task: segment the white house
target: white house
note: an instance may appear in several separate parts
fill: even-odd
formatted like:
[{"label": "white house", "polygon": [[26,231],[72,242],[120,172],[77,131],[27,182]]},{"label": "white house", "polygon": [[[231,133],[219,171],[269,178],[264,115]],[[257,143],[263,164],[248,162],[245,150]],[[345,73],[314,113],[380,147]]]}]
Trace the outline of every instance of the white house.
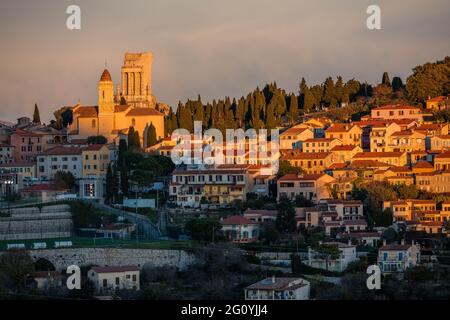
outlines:
[{"label": "white house", "polygon": [[352,262],[358,260],[356,253],[356,246],[350,244],[346,244],[337,242],[328,242],[323,245],[334,245],[338,248],[340,253],[337,259],[328,258],[323,254],[317,252],[310,248],[308,248],[308,257],[307,264],[311,267],[326,270],[340,272],[344,271],[348,266]]},{"label": "white house", "polygon": [[37,158],[37,177],[43,179],[48,180],[52,180],[56,172],[59,171],[71,172],[77,180],[78,179],[82,178],[82,149],[77,147],[66,147],[58,146],[38,155]]},{"label": "white house", "polygon": [[140,274],[140,268],[136,266],[111,266],[109,267],[94,267],[88,271],[88,279],[92,281],[95,285],[97,292],[103,294],[111,293],[119,289],[123,289],[140,290],[140,282],[139,278]]},{"label": "white house", "polygon": [[271,276],[271,278],[267,278],[251,285],[245,288],[245,300],[309,300],[310,296],[310,282],[301,278],[288,278]]},{"label": "white house", "polygon": [[420,245],[416,244],[413,242],[410,244],[406,244],[403,240],[401,244],[396,243],[394,244],[384,245],[379,249],[378,258],[378,264],[380,268],[383,273],[389,273],[404,272],[408,268],[416,266],[420,263]]},{"label": "white house", "polygon": [[235,216],[231,216],[221,221],[222,226],[222,230],[226,237],[231,241],[241,243],[246,243],[258,240],[259,232],[259,222],[254,222],[242,216],[236,215]]}]

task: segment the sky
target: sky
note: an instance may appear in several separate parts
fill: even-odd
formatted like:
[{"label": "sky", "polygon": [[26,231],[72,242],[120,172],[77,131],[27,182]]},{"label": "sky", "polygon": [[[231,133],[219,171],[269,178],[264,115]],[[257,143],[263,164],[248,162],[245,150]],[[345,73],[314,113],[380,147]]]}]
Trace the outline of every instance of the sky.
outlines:
[{"label": "sky", "polygon": [[[97,100],[97,83],[106,63],[114,82],[118,83],[124,52],[154,52],[152,83],[157,100],[175,107],[180,100],[195,99],[200,93],[204,102],[227,96],[239,97],[267,83],[275,81],[288,91],[297,92],[300,78],[304,76],[309,84],[322,83],[327,76],[343,75],[345,81],[352,78],[378,84],[384,71],[388,71],[391,77],[400,76],[405,80],[415,66],[442,59],[450,53],[450,7],[447,0],[182,0],[0,0],[0,119],[13,121],[21,116],[32,116],[34,104],[38,104],[42,120],[48,122],[52,117],[53,111],[62,106],[75,104],[79,101],[85,105],[95,105]],[[366,25],[366,9],[372,3],[381,7],[381,30],[369,30]],[[74,4],[81,8],[81,30],[68,30],[66,8]]]}]

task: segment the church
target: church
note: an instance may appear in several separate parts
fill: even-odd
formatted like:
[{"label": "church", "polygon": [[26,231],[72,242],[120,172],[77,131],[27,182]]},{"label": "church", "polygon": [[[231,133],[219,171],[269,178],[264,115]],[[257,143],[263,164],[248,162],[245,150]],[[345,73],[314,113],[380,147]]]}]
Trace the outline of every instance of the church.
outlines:
[{"label": "church", "polygon": [[134,130],[138,132],[141,140],[141,145],[145,146],[147,130],[151,123],[155,126],[158,140],[164,138],[164,114],[158,110],[158,105],[151,89],[151,72],[153,57],[152,53],[126,53],[121,71],[121,85],[119,82],[115,93],[113,79],[106,68],[103,72],[98,83],[98,106],[83,106],[79,104],[72,107],[73,120],[67,129],[71,139],[82,139],[92,136],[101,135],[106,137],[110,142],[122,135],[126,135],[130,127],[134,127]]}]

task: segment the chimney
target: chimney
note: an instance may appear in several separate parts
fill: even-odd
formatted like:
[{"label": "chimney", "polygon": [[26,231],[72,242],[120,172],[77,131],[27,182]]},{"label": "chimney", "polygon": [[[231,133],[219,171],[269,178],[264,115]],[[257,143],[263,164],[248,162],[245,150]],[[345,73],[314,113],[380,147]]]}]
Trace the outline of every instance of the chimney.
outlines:
[{"label": "chimney", "polygon": [[352,244],[351,239],[348,239],[348,245],[351,246]]},{"label": "chimney", "polygon": [[276,284],[274,283],[276,282],[275,275],[272,275],[271,282],[272,280],[272,284]]},{"label": "chimney", "polygon": [[404,245],[405,243],[405,239],[402,239],[401,241],[401,245]]},{"label": "chimney", "polygon": [[383,241],[383,246],[386,246],[387,243],[385,238]]}]

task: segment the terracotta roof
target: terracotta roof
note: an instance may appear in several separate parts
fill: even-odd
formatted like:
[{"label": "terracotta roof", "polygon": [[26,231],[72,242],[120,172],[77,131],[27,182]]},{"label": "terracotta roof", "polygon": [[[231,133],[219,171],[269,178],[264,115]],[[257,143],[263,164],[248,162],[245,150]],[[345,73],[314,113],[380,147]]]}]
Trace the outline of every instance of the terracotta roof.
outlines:
[{"label": "terracotta roof", "polygon": [[339,145],[334,147],[330,150],[333,151],[351,151],[358,147],[359,146],[351,145]]},{"label": "terracotta roof", "polygon": [[413,245],[409,244],[387,244],[389,245],[385,245],[380,248],[380,251],[400,251],[407,250]]},{"label": "terracotta roof", "polygon": [[345,163],[334,163],[328,167],[327,170],[343,169],[343,168],[347,167],[347,164]]},{"label": "terracotta roof", "polygon": [[331,132],[347,132],[351,130],[355,125],[351,124],[345,124],[339,123],[333,125],[325,131],[328,133]]},{"label": "terracotta roof", "polygon": [[297,128],[293,127],[288,129],[282,133],[281,132],[280,136],[291,135],[296,135],[301,133],[307,130],[310,130],[307,128]]},{"label": "terracotta roof", "polygon": [[390,165],[386,163],[375,160],[369,159],[371,160],[353,160],[351,164],[349,166],[350,168],[355,167],[363,168],[366,167],[390,167]]},{"label": "terracotta roof", "polygon": [[441,158],[445,159],[450,158],[450,151],[445,151],[447,152],[443,152],[435,156],[435,159],[443,159]]},{"label": "terracotta roof", "polygon": [[407,166],[392,166],[394,167],[390,167],[389,170],[393,172],[411,172],[411,169]]},{"label": "terracotta roof", "polygon": [[253,222],[250,220],[242,216],[236,215],[235,215],[227,218],[220,222],[224,225],[242,225],[255,224],[255,222]]},{"label": "terracotta roof", "polygon": [[163,116],[163,114],[154,109],[150,108],[133,108],[125,115],[128,116]]},{"label": "terracotta roof", "polygon": [[44,135],[35,133],[20,129],[16,129],[16,131],[12,134],[16,134],[20,136],[29,137],[41,137]]},{"label": "terracotta roof", "polygon": [[311,153],[293,153],[285,155],[284,156],[285,159],[324,159],[330,155],[332,154],[329,152],[313,152]]},{"label": "terracotta roof", "polygon": [[393,110],[410,109],[420,109],[420,108],[412,106],[406,105],[402,105],[399,104],[395,105],[386,105],[382,106],[372,109],[373,110]]},{"label": "terracotta roof", "polygon": [[403,155],[405,153],[401,152],[360,152],[355,155],[354,158],[375,158],[394,157],[399,157]]},{"label": "terracotta roof", "polygon": [[94,267],[91,269],[98,273],[114,273],[132,271],[140,271],[140,268],[137,266],[132,265],[130,266],[118,266],[98,267]]},{"label": "terracotta roof", "polygon": [[96,106],[79,106],[72,112],[79,117],[83,118],[84,117],[89,117],[89,118],[93,117],[97,117],[98,113],[98,107]]},{"label": "terracotta roof", "polygon": [[282,177],[277,181],[314,181],[319,179],[324,176],[328,176],[325,174],[305,174],[301,175],[291,174],[286,174],[286,175]]},{"label": "terracotta roof", "polygon": [[112,81],[112,79],[110,74],[108,70],[106,69],[105,68],[101,76],[100,81]]},{"label": "terracotta roof", "polygon": [[104,147],[105,146],[107,145],[104,144],[93,144],[88,146],[82,151],[97,151]]},{"label": "terracotta roof", "polygon": [[76,147],[66,147],[59,146],[52,148],[43,153],[39,154],[40,155],[81,155],[82,151],[82,148]]},{"label": "terracotta roof", "polygon": [[412,167],[414,168],[434,168],[432,164],[426,161],[422,161],[420,162],[419,162]]},{"label": "terracotta roof", "polygon": [[358,220],[344,220],[343,223],[344,225],[348,226],[352,225],[367,226],[367,222],[364,220],[360,219]]},{"label": "terracotta roof", "polygon": [[436,135],[435,137],[445,140],[450,140],[450,135]]}]

